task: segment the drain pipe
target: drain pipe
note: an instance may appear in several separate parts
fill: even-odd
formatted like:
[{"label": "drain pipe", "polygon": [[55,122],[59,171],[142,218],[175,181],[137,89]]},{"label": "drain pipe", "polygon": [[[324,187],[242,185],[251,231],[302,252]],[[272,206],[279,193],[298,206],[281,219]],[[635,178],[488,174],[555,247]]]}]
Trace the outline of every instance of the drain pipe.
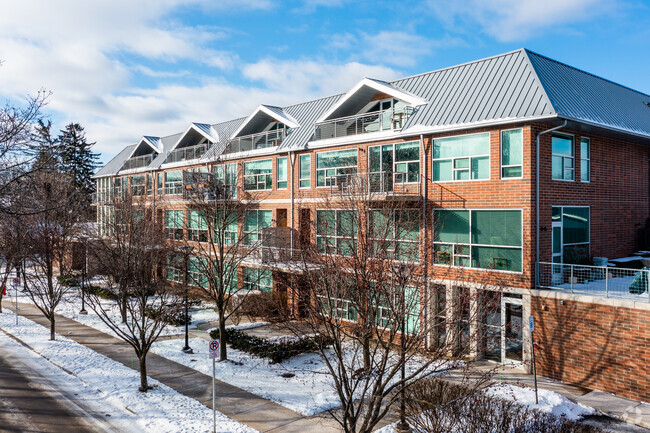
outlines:
[{"label": "drain pipe", "polygon": [[564,128],[567,124],[567,120],[564,120],[562,125],[543,131],[537,134],[536,139],[536,251],[535,274],[535,288],[539,287],[539,268],[540,242],[539,238],[540,234],[540,192],[540,137],[545,134],[550,133],[559,129]]},{"label": "drain pipe", "polygon": [[291,166],[291,213],[290,220],[291,224],[290,239],[292,252],[295,247],[294,242],[294,233],[295,229],[294,222],[294,193],[295,183],[294,176],[295,156],[296,156],[295,152],[289,152],[289,159]]},{"label": "drain pipe", "polygon": [[[422,243],[422,255],[424,275],[424,282],[422,300],[423,305],[422,312],[424,319],[424,323],[428,323],[429,306],[428,273],[427,235],[427,210],[428,190],[427,155],[425,149],[424,139],[422,134],[420,135],[421,159],[423,165],[422,169],[423,175],[421,182],[423,186],[422,195]],[[425,349],[429,349],[430,336],[425,338]]]}]

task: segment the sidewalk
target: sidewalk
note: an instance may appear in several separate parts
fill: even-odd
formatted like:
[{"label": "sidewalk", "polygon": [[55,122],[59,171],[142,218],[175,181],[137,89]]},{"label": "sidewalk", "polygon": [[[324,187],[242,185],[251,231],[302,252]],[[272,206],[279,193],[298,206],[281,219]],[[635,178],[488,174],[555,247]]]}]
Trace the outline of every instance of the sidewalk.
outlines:
[{"label": "sidewalk", "polygon": [[[230,418],[263,432],[278,432],[297,433],[312,431],[327,433],[340,431],[339,425],[326,414],[319,414],[307,417],[266,399],[216,379],[216,409]],[[196,400],[208,407],[212,408],[212,378],[195,370],[151,353],[147,357],[148,376],[159,381],[180,393]],[[133,357],[133,349],[123,341],[95,329],[59,315],[56,316],[56,332],[128,367],[132,367]],[[49,321],[32,305],[19,303],[19,311],[21,315],[43,326],[49,327]],[[8,304],[2,307],[14,311],[13,307]]]}]

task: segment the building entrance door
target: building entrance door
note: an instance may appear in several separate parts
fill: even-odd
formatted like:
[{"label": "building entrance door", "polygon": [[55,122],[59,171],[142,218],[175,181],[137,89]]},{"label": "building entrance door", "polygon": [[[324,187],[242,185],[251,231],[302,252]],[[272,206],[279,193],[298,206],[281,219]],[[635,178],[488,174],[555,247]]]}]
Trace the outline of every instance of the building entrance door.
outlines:
[{"label": "building entrance door", "polygon": [[501,317],[503,322],[502,331],[502,360],[507,363],[513,364],[519,364],[523,362],[523,310],[522,299],[513,297],[503,296],[502,301]]}]

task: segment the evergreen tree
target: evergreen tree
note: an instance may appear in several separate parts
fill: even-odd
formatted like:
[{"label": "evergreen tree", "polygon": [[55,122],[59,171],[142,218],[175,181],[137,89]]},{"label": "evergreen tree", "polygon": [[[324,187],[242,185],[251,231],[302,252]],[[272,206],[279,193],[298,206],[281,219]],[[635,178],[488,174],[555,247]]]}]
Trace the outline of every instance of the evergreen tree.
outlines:
[{"label": "evergreen tree", "polygon": [[84,204],[90,206],[92,193],[95,192],[95,183],[92,178],[95,171],[98,166],[98,161],[99,155],[90,149],[96,142],[88,143],[85,136],[84,128],[79,123],[70,123],[62,130],[57,139],[60,150],[60,170],[68,175],[79,192]]}]

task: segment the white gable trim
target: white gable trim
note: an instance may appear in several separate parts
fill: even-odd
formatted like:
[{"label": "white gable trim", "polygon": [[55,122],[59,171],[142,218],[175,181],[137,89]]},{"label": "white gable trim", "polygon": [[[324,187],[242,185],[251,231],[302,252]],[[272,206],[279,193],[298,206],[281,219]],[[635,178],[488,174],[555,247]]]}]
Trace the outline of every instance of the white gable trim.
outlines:
[{"label": "white gable trim", "polygon": [[429,102],[411,93],[399,89],[387,83],[365,77],[342,97],[322,115],[313,123],[319,123],[328,120],[329,116],[346,102],[363,87],[366,86],[374,89],[380,92],[385,93],[406,102],[412,106],[418,106],[427,104]]},{"label": "white gable trim", "polygon": [[273,111],[264,105],[259,105],[244,121],[233,133],[230,137],[230,139],[234,139],[255,117],[258,113],[262,112],[275,119],[282,122],[286,125],[291,128],[296,128],[300,126],[297,121],[283,111],[282,114],[277,113]]},{"label": "white gable trim", "polygon": [[188,133],[192,130],[196,131],[204,137],[209,140],[214,144],[219,141],[218,134],[214,129],[215,128],[210,127],[211,134],[206,134],[202,129],[197,127],[193,122],[179,138],[173,146],[169,149],[168,153],[176,149],[176,148]]},{"label": "white gable trim", "polygon": [[158,154],[162,153],[162,148],[160,148],[156,147],[153,143],[144,136],[143,136],[138,143],[129,154],[125,161],[131,158],[133,155],[141,145],[143,142],[149,146],[154,152]]}]

